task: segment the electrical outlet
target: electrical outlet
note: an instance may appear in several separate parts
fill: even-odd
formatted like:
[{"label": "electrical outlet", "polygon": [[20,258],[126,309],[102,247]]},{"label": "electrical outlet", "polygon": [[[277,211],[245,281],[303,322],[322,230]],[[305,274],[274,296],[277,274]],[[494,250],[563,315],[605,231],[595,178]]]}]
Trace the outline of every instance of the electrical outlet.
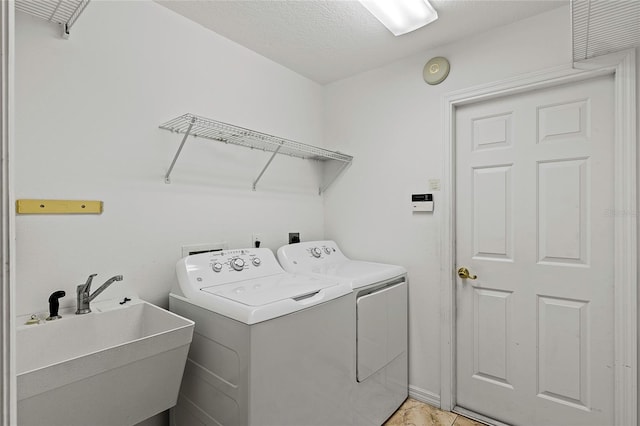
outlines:
[{"label": "electrical outlet", "polygon": [[300,242],[300,233],[289,233],[289,244],[298,243]]},{"label": "electrical outlet", "polygon": [[256,246],[255,245],[255,243],[259,241],[261,242],[262,241],[261,234],[257,234],[257,233],[252,235],[252,245]]}]

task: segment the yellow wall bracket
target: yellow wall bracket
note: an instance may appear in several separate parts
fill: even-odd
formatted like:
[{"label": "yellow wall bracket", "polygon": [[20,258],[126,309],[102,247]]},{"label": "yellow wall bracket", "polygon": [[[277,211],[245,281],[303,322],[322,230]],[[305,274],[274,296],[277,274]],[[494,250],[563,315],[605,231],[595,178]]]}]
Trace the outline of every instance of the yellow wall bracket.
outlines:
[{"label": "yellow wall bracket", "polygon": [[19,214],[101,214],[103,210],[103,202],[90,200],[55,200],[33,199],[21,199],[16,201],[16,212]]}]

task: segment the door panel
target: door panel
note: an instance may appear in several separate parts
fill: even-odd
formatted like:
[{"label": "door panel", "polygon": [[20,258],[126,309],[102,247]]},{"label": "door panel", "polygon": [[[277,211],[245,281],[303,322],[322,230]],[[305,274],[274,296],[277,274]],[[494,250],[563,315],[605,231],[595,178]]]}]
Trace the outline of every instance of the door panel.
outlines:
[{"label": "door panel", "polygon": [[511,259],[513,233],[511,227],[512,202],[511,189],[511,165],[504,166],[479,168],[473,170],[473,230],[474,258],[481,258],[507,260]]},{"label": "door panel", "polygon": [[613,208],[613,77],[609,76],[462,106],[456,110],[456,257],[459,267],[467,267],[478,279],[458,279],[456,285],[456,324],[457,332],[456,397],[458,406],[510,424],[533,425],[605,425],[613,422],[613,219],[605,213]]},{"label": "door panel", "polygon": [[572,404],[582,409],[589,409],[589,356],[588,352],[589,332],[588,326],[589,314],[589,303],[585,301],[569,300],[538,296],[538,395],[563,404]]},{"label": "door panel", "polygon": [[510,353],[508,349],[509,343],[512,339],[511,332],[511,307],[510,292],[476,288],[474,292],[474,304],[473,308],[474,316],[474,378],[485,380],[495,384],[512,388],[510,380],[511,370],[509,363]]},{"label": "door panel", "polygon": [[584,158],[573,160],[562,160],[550,162],[538,163],[538,236],[539,262],[545,262],[586,265],[589,263],[588,257],[589,239],[589,219],[588,198],[591,192],[589,188],[589,158]]},{"label": "door panel", "polygon": [[571,139],[586,142],[588,136],[587,132],[591,128],[588,100],[582,100],[577,102],[563,103],[555,105],[545,106],[538,107],[538,143],[565,142]]},{"label": "door panel", "polygon": [[473,132],[474,150],[486,149],[504,147],[510,145],[512,141],[511,128],[511,121],[512,115],[508,112],[507,114],[488,117],[480,117],[473,120]]}]

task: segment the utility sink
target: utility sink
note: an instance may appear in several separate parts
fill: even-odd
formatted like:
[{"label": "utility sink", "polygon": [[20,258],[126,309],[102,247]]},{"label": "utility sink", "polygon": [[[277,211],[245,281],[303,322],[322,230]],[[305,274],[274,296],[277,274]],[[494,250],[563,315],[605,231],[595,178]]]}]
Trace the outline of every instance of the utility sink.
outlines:
[{"label": "utility sink", "polygon": [[175,405],[194,328],[193,322],[142,300],[136,298],[121,305],[115,300],[92,304],[92,313],[74,316],[74,309],[62,310],[62,319],[17,327],[16,333],[18,410],[18,423],[22,426],[94,426],[133,425]]}]

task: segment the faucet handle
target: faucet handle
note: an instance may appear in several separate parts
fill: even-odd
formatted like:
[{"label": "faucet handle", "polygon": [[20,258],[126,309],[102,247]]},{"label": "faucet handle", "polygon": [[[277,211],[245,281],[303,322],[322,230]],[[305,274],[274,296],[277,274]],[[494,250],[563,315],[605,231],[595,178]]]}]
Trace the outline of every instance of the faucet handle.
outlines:
[{"label": "faucet handle", "polygon": [[87,279],[86,283],[83,285],[78,286],[78,289],[82,288],[82,292],[89,292],[90,290],[91,284],[94,277],[98,275],[96,274],[90,274]]}]

